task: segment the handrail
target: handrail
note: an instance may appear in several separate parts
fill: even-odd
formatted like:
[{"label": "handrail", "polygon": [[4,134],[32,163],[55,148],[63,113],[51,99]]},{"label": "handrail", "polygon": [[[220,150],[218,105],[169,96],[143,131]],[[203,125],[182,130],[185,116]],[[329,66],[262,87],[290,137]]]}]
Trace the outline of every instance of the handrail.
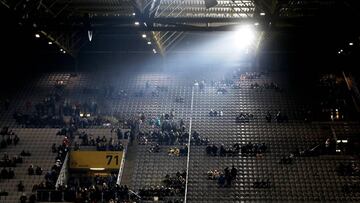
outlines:
[{"label": "handrail", "polygon": [[57,188],[61,185],[65,185],[67,183],[68,169],[67,171],[68,167],[69,152],[68,151],[65,158],[61,169],[57,180],[56,183],[55,187]]},{"label": "handrail", "polygon": [[[117,179],[116,184],[119,185],[121,184],[121,180],[124,168],[125,160],[127,152],[128,146],[128,141],[123,151],[123,153],[120,165]],[[128,139],[129,141],[129,138]]]}]

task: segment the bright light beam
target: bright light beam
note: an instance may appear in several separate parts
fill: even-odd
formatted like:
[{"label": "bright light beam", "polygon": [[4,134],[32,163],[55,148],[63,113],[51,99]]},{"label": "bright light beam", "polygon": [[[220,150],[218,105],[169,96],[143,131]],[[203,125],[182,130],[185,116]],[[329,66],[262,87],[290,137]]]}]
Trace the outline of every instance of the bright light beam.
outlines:
[{"label": "bright light beam", "polygon": [[254,29],[253,26],[247,25],[243,25],[245,26],[241,26],[238,30],[235,31],[234,40],[235,44],[239,50],[249,49],[250,45],[254,43],[256,34]]}]

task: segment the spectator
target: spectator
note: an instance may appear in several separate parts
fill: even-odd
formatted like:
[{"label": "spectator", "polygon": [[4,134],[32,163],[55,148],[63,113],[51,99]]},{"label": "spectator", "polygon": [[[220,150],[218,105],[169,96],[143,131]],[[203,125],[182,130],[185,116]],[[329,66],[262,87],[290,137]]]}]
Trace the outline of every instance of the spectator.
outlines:
[{"label": "spectator", "polygon": [[24,186],[22,181],[21,181],[17,184],[18,192],[24,192],[24,190],[25,186]]},{"label": "spectator", "polygon": [[27,197],[25,193],[23,193],[20,198],[20,203],[26,203]]},{"label": "spectator", "polygon": [[236,180],[237,173],[237,169],[233,166],[235,165],[232,165],[232,168],[230,172],[232,179]]},{"label": "spectator", "polygon": [[29,203],[35,203],[36,199],[36,195],[35,194],[31,194],[29,198]]},{"label": "spectator", "polygon": [[28,169],[28,175],[34,175],[34,171],[35,173],[33,165],[31,164]]},{"label": "spectator", "polygon": [[16,176],[15,175],[14,171],[10,168],[9,167],[8,174],[8,178],[10,179],[12,179]]},{"label": "spectator", "polygon": [[42,175],[43,171],[41,167],[37,166],[35,171],[36,175]]}]

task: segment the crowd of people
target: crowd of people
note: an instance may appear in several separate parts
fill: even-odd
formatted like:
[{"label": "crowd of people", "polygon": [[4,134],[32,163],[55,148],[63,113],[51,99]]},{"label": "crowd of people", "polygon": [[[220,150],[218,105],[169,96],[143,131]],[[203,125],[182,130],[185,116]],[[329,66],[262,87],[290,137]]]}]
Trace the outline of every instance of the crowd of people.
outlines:
[{"label": "crowd of people", "polygon": [[232,185],[232,181],[236,180],[237,175],[238,173],[238,169],[236,169],[233,165],[231,169],[229,169],[229,167],[224,168],[223,172],[220,171],[216,169],[207,171],[207,175],[208,179],[212,180],[216,180],[219,187],[229,187]]},{"label": "crowd of people", "polygon": [[188,148],[186,144],[185,146],[179,147],[171,147],[168,151],[168,155],[173,156],[187,156],[188,152]]},{"label": "crowd of people", "polygon": [[268,123],[272,122],[273,118],[274,118],[275,121],[279,123],[287,122],[289,121],[288,116],[280,111],[278,111],[276,115],[273,117],[269,111],[268,113],[267,111],[267,115],[265,116],[265,120],[266,119]]},{"label": "crowd of people", "polygon": [[279,85],[273,82],[260,84],[256,82],[250,85],[251,90],[252,89],[256,89],[260,90],[267,89],[273,89],[273,90],[281,92],[283,90],[278,86]]},{"label": "crowd of people", "polygon": [[251,119],[255,118],[254,117],[254,115],[250,113],[241,113],[237,116],[236,117],[236,123],[249,123]]},{"label": "crowd of people", "polygon": [[242,73],[241,70],[239,70],[233,75],[240,75],[240,80],[248,80],[259,79],[263,74],[264,73],[254,72],[248,72]]},{"label": "crowd of people", "polygon": [[110,122],[110,121],[103,117],[98,115],[98,104],[94,100],[90,101],[80,102],[72,102],[68,99],[64,97],[62,93],[56,90],[55,93],[50,94],[47,96],[40,102],[33,105],[31,101],[27,101],[25,105],[25,111],[20,111],[18,110],[13,113],[13,117],[18,125],[29,127],[45,127],[60,128],[64,126],[69,123],[82,128],[85,128],[89,126],[98,126],[103,125]]},{"label": "crowd of people", "polygon": [[143,200],[154,200],[154,197],[158,197],[161,201],[164,197],[175,196],[183,196],[185,192],[185,185],[186,173],[185,171],[183,172],[178,172],[174,175],[172,176],[168,174],[165,177],[163,181],[164,185],[160,185],[158,186],[140,189],[138,194],[141,198]]},{"label": "crowd of people", "polygon": [[[99,151],[120,151],[124,150],[124,147],[121,141],[119,140],[117,141],[112,138],[112,136],[108,141],[107,139],[104,135],[103,137],[98,136],[95,138],[91,135],[90,135],[83,131],[84,132],[80,132],[79,137],[79,138],[81,141],[81,143],[80,144],[76,142],[74,143],[75,147],[74,149],[77,150],[79,150],[81,146],[96,146],[96,149]],[[120,136],[122,136],[118,134],[118,138]]]},{"label": "crowd of people", "polygon": [[264,143],[258,144],[249,142],[249,143],[242,146],[238,143],[236,143],[229,147],[225,147],[222,143],[218,148],[215,144],[209,145],[205,148],[206,154],[209,156],[235,156],[240,154],[243,155],[257,155],[265,153],[268,149],[266,144]]},{"label": "crowd of people", "polygon": [[[56,182],[59,176],[63,162],[64,162],[65,158],[71,144],[71,140],[68,139],[70,138],[64,137],[62,143],[56,147],[56,143],[51,146],[52,152],[57,154],[53,165],[49,171],[45,173],[44,179],[41,183],[33,185],[32,192],[35,192],[39,190],[55,190]],[[39,168],[38,173],[43,173],[43,169]]]},{"label": "crowd of people", "polygon": [[218,111],[211,109],[209,113],[209,116],[212,117],[222,117],[223,115],[223,111],[219,110],[221,111]]},{"label": "crowd of people", "polygon": [[36,168],[31,164],[28,168],[28,175],[41,175],[43,174],[43,170],[40,166],[36,166]]},{"label": "crowd of people", "polygon": [[[174,120],[174,114],[175,114],[172,110],[169,114],[164,114],[158,118],[154,119],[149,119],[153,122],[148,123],[153,127],[153,131],[145,132],[139,132],[139,144],[143,144],[156,143],[160,145],[183,145],[188,142],[189,134],[184,130],[186,129],[183,120],[180,120],[179,123]],[[142,120],[146,120],[143,117]]]},{"label": "crowd of people", "polygon": [[2,138],[0,144],[0,149],[8,147],[9,145],[13,145],[15,146],[19,143],[20,139],[17,134],[16,134],[11,130],[9,130],[9,127],[3,127],[0,132],[1,138]]},{"label": "crowd of people", "polygon": [[16,155],[10,158],[8,154],[6,153],[8,152],[5,152],[1,160],[0,161],[0,167],[16,167],[18,163],[19,164],[23,163],[23,155],[21,152],[20,156]]},{"label": "crowd of people", "polygon": [[[126,185],[117,185],[115,180],[117,179],[108,181],[114,176],[108,176],[111,178],[101,178],[98,181],[94,180],[90,181],[82,179],[81,181],[75,181],[72,179],[70,179],[67,185],[60,186],[55,190],[51,191],[52,193],[51,200],[61,202],[59,201],[76,202],[107,202],[116,203],[133,201],[137,201],[137,196],[132,194],[129,189]],[[47,190],[38,190],[38,196],[40,200],[49,200],[49,194]]]}]

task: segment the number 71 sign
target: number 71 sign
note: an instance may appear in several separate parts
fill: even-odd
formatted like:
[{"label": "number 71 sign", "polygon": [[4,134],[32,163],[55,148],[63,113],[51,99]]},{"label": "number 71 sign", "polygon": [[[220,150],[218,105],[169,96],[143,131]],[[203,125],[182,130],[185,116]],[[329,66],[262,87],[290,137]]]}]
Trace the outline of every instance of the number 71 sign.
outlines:
[{"label": "number 71 sign", "polygon": [[115,169],[119,169],[121,161],[123,154],[123,152],[117,151],[74,151],[70,152],[70,168],[75,169],[85,169],[96,168]]}]

